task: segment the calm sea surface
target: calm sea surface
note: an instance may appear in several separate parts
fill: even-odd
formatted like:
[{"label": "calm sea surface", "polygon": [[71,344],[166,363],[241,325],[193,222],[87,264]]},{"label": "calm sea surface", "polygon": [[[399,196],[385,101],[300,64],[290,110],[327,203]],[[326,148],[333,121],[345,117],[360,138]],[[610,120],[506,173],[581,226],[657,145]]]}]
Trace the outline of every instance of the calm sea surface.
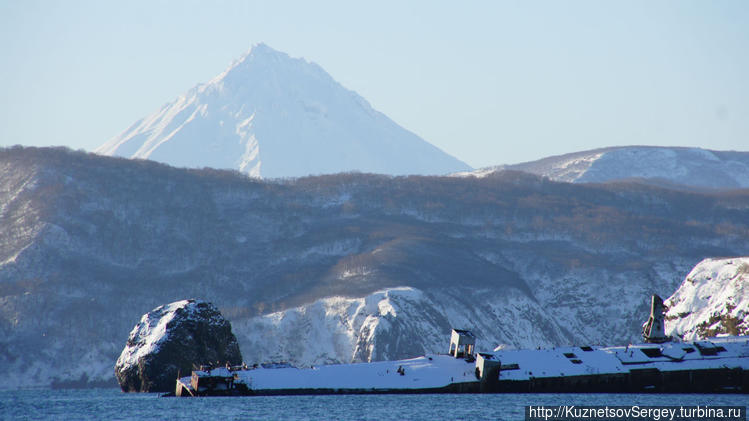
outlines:
[{"label": "calm sea surface", "polygon": [[126,394],[114,389],[93,389],[89,390],[40,390],[0,391],[0,419],[58,420],[140,420],[144,419],[165,420],[396,420],[524,420],[524,406],[531,405],[698,405],[749,405],[749,395],[673,395],[569,394],[393,395],[300,396],[208,398],[162,398],[155,394]]}]

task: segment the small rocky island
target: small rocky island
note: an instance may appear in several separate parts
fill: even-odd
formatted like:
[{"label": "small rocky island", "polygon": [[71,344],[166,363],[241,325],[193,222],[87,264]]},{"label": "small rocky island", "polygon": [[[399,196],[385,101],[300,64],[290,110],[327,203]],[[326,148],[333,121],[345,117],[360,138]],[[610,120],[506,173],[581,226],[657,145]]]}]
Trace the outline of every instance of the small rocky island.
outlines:
[{"label": "small rocky island", "polygon": [[238,365],[242,363],[242,357],[236,337],[232,332],[230,324],[213,304],[202,300],[188,299],[160,306],[143,315],[140,321],[131,331],[125,347],[115,365],[115,374],[122,390],[126,392],[167,392],[174,391],[175,379],[181,374],[189,374],[196,365],[223,364]]}]

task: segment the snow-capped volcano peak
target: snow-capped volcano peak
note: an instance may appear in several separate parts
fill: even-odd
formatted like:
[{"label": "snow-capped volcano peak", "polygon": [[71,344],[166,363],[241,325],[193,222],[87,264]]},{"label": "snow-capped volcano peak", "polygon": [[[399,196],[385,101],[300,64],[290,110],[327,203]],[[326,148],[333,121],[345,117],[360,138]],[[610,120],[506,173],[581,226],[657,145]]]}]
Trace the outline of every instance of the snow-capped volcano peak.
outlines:
[{"label": "snow-capped volcano peak", "polygon": [[175,166],[229,168],[257,177],[283,177],[357,170],[390,174],[440,174],[467,169],[467,165],[450,156],[399,126],[383,114],[376,111],[359,95],[342,87],[319,66],[300,58],[292,58],[263,44],[257,44],[225,70],[207,83],[198,85],[155,113],[141,120],[96,150],[100,154],[162,161]]}]

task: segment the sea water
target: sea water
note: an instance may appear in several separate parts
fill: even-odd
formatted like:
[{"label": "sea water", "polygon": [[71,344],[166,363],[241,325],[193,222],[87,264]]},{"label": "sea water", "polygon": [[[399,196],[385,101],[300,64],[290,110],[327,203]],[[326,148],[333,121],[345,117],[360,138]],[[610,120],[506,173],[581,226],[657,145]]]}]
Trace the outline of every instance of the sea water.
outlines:
[{"label": "sea water", "polygon": [[564,405],[654,406],[658,405],[745,406],[749,405],[749,396],[743,395],[569,394],[461,394],[282,396],[184,398],[162,397],[156,394],[123,393],[115,389],[92,389],[88,390],[26,390],[0,391],[0,420],[223,420],[468,420],[524,420],[526,406],[533,405],[559,406]]}]

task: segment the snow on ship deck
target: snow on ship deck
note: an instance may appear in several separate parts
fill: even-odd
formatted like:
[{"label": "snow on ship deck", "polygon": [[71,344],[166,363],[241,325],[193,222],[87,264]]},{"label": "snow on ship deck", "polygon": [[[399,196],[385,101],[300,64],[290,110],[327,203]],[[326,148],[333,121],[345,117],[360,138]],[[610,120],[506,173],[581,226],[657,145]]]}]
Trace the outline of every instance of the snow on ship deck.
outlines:
[{"label": "snow on ship deck", "polygon": [[[485,390],[477,378],[477,364],[448,355],[431,355],[407,360],[331,365],[310,368],[280,367],[230,371],[225,368],[192,372],[200,376],[233,378],[235,383],[246,387],[246,394],[390,393],[481,392],[568,392],[605,391],[621,393],[629,392],[670,391],[701,393],[731,392],[744,394],[749,388],[749,336],[717,338],[684,343],[643,344],[615,347],[558,347],[549,349],[496,351],[492,354],[481,353],[481,359],[493,359],[499,366],[499,374]],[[178,380],[193,395],[189,376]],[[738,377],[729,379],[725,370],[738,371]]]},{"label": "snow on ship deck", "polygon": [[[535,378],[627,373],[634,369],[656,369],[663,371],[701,370],[716,368],[741,368],[749,371],[749,335],[740,337],[721,337],[691,342],[672,342],[661,344],[643,344],[615,347],[557,347],[552,349],[495,351],[494,356],[500,360],[503,368],[500,373],[500,380],[527,380]],[[504,367],[513,367],[510,371]]]},{"label": "snow on ship deck", "polygon": [[[444,355],[433,355],[406,360],[321,366],[310,369],[284,368],[274,369],[259,369],[242,372],[240,378],[245,380],[254,389],[283,389],[288,388],[319,389],[421,389],[445,387],[452,383],[475,382],[475,364]],[[402,367],[403,375],[399,373],[399,367]]]},{"label": "snow on ship deck", "polygon": [[[462,383],[476,383],[475,364],[464,359],[459,359],[446,355],[430,355],[407,360],[331,365],[308,368],[284,367],[278,368],[260,368],[230,372],[225,368],[212,369],[210,374],[214,376],[235,376],[235,383],[245,383],[253,392],[270,393],[277,391],[294,392],[294,390],[305,391],[317,390],[342,391],[392,392],[399,391],[439,389]],[[181,379],[183,384],[189,384],[191,377]]]}]

